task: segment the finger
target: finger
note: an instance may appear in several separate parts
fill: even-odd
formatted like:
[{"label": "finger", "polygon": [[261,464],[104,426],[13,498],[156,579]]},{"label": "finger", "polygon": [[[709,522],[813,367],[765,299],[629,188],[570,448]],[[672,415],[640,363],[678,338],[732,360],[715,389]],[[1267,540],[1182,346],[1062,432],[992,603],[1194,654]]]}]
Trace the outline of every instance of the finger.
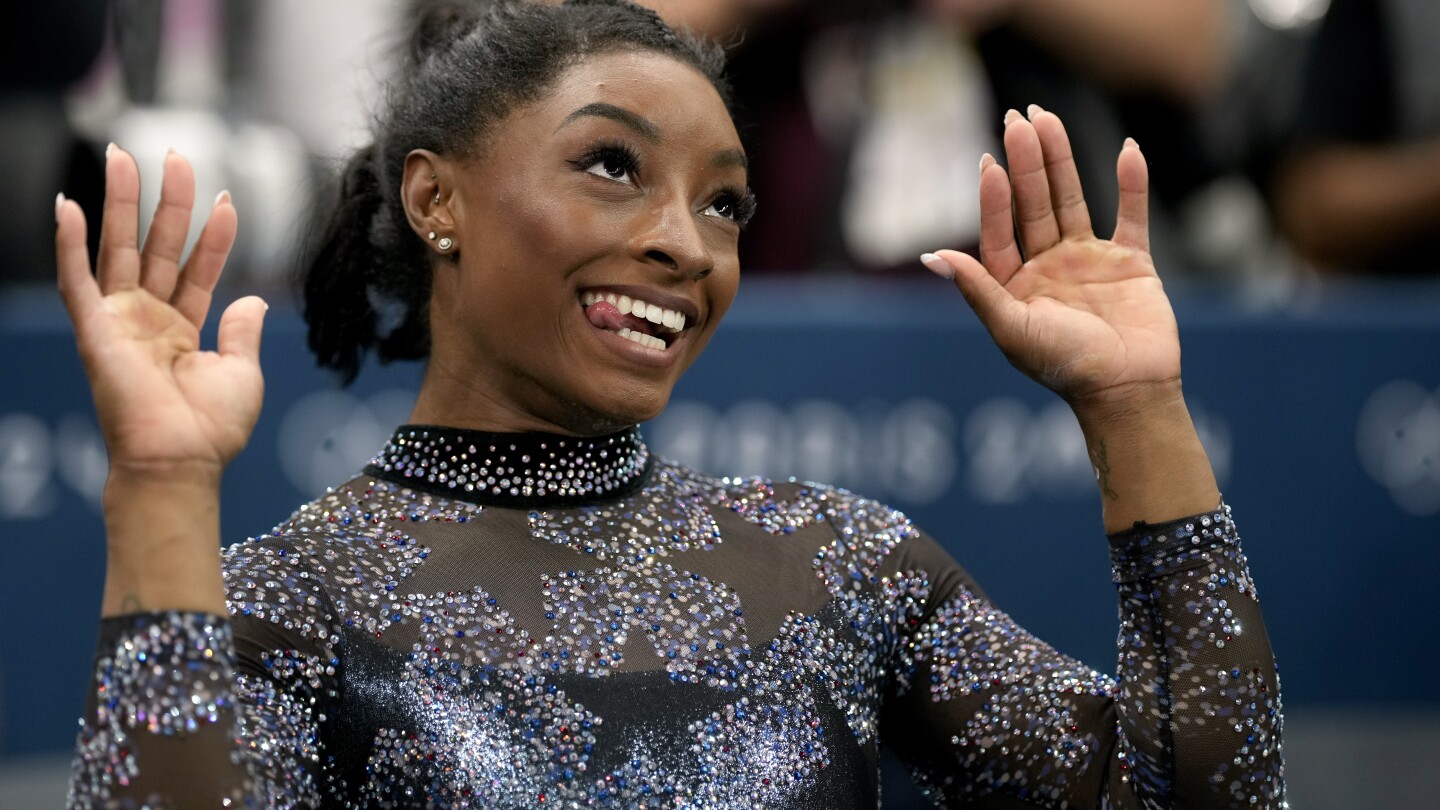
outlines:
[{"label": "finger", "polygon": [[1016,111],[1012,110],[1007,113],[1004,137],[1011,185],[1013,189],[1015,218],[1025,257],[1031,258],[1057,244],[1060,238],[1060,231],[1054,215],[1043,153],[1034,126]]},{"label": "finger", "polygon": [[96,306],[100,305],[102,298],[99,286],[91,271],[87,242],[87,225],[84,214],[78,205],[57,194],[56,207],[57,229],[55,239],[57,263],[57,283],[71,320],[78,328]]},{"label": "finger", "polygon": [[989,332],[1001,342],[1000,336],[1010,331],[1018,310],[1023,310],[1023,306],[1004,287],[978,260],[964,253],[952,250],[941,250],[921,258],[927,266],[939,274],[945,269],[937,264],[937,260],[947,266],[951,273],[950,277]]},{"label": "finger", "polygon": [[188,234],[195,193],[193,171],[188,161],[171,149],[165,156],[160,198],[143,245],[141,256],[141,286],[161,300],[170,299],[180,270],[180,261]]},{"label": "finger", "polygon": [[217,197],[209,218],[175,286],[170,303],[198,329],[203,327],[211,302],[213,292],[222,273],[237,232],[237,215],[228,191],[222,191]]},{"label": "finger", "polygon": [[140,180],[138,168],[132,156],[113,144],[107,146],[105,171],[106,189],[102,215],[100,242],[97,260],[99,289],[105,294],[137,287],[140,275],[140,260],[138,250],[138,210],[140,190]]},{"label": "finger", "polygon": [[221,355],[240,358],[258,364],[261,339],[264,317],[269,305],[257,296],[248,296],[231,303],[222,314],[218,332],[218,351]]},{"label": "finger", "polygon": [[1030,119],[1036,131],[1044,159],[1054,215],[1057,221],[1061,238],[1089,237],[1093,235],[1092,227],[1071,146],[1063,123],[1057,115],[1031,104]]},{"label": "finger", "polygon": [[988,152],[981,158],[979,192],[981,216],[980,231],[980,261],[1003,286],[1023,264],[1023,258],[1015,238],[1015,224],[1012,207],[1012,192],[1008,175]]},{"label": "finger", "polygon": [[1119,187],[1119,202],[1116,228],[1113,241],[1121,245],[1148,252],[1150,248],[1148,228],[1148,167],[1143,155],[1133,138],[1128,137],[1117,161],[1117,176]]}]

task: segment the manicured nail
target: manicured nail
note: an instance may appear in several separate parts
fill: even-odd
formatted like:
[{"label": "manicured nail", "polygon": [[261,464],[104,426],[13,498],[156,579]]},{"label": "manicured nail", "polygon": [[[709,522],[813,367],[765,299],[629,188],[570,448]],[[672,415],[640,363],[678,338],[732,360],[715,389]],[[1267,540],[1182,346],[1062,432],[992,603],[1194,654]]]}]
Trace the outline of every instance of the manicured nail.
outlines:
[{"label": "manicured nail", "polygon": [[1012,123],[1023,118],[1018,110],[1012,109],[1008,110],[1004,118],[1004,124],[1007,126]]},{"label": "manicured nail", "polygon": [[229,202],[231,198],[229,190],[221,190],[216,196],[212,207],[218,207],[223,202]]},{"label": "manicured nail", "polygon": [[55,201],[55,209],[57,224],[58,224],[60,213],[63,206],[66,201],[66,196],[62,193],[57,193]]},{"label": "manicured nail", "polygon": [[937,275],[947,280],[953,280],[954,274],[954,268],[942,258],[933,253],[925,253],[921,255],[920,260],[925,267]]},{"label": "manicured nail", "polygon": [[1124,143],[1125,148],[1139,149],[1138,144],[1133,137],[1127,137]]},{"label": "manicured nail", "polygon": [[117,147],[114,142],[109,142],[105,150],[105,159],[108,161],[112,156]]},{"label": "manicured nail", "polygon": [[992,165],[996,163],[995,158],[990,153],[986,152],[981,157],[979,165],[980,172],[982,173]]},{"label": "manicured nail", "polygon": [[1033,121],[1036,116],[1044,110],[1037,104],[1030,104],[1027,109],[1027,117]]}]

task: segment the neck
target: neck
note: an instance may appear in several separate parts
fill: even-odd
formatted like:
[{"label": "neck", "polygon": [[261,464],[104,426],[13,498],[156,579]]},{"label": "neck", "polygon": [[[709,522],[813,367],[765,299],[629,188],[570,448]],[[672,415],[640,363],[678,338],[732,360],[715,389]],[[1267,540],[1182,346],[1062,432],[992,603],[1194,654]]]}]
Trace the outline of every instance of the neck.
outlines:
[{"label": "neck", "polygon": [[367,473],[404,486],[486,505],[517,507],[550,507],[588,503],[629,494],[641,485],[651,466],[651,457],[636,428],[598,437],[577,437],[547,433],[502,433],[425,425],[401,426],[367,469]]},{"label": "neck", "polygon": [[473,376],[454,373],[445,363],[433,361],[427,365],[424,379],[409,420],[410,424],[447,426],[454,428],[495,433],[545,433],[577,437],[606,435],[634,427],[635,421],[622,421],[591,413],[581,413],[579,408],[570,408],[563,418],[547,416],[529,409],[477,382]]}]

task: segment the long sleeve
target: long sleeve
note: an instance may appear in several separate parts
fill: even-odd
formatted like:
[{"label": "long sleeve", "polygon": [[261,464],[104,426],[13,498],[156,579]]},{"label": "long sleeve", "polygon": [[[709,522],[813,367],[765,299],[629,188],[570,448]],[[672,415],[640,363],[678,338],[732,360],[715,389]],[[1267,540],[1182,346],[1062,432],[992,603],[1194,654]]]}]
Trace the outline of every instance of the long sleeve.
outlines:
[{"label": "long sleeve", "polygon": [[1163,525],[1143,526],[1111,537],[1111,555],[1120,604],[1117,674],[1111,678],[1061,654],[1023,630],[962,576],[935,590],[926,614],[896,647],[894,688],[886,703],[882,732],[941,806],[1119,808],[1272,808],[1285,806],[1280,744],[1282,722],[1278,679],[1255,590],[1227,507]]},{"label": "long sleeve", "polygon": [[180,612],[139,613],[102,620],[92,692],[77,740],[68,806],[73,808],[318,807],[318,741],[327,705],[332,702],[339,659],[328,604],[317,583],[281,545],[241,545],[226,555],[230,617]]}]

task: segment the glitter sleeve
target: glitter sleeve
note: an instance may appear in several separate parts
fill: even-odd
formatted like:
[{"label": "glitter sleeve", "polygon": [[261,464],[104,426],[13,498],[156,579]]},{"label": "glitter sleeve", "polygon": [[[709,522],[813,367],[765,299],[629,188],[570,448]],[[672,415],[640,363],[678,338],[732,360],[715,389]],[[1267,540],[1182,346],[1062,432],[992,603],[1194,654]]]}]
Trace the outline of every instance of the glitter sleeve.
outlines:
[{"label": "glitter sleeve", "polygon": [[1074,808],[1211,807],[1275,808],[1285,806],[1280,750],[1281,717],[1278,678],[1254,587],[1227,508],[1161,525],[1143,526],[1110,537],[1114,577],[1120,601],[1117,675],[1098,674],[1030,635],[966,581],[942,590],[916,628],[898,645],[895,687],[886,704],[882,732],[937,803],[947,807],[1013,807],[1016,803]]},{"label": "glitter sleeve", "polygon": [[[102,619],[92,691],[77,739],[68,803],[71,808],[124,807],[312,807],[317,805],[318,732],[333,694],[339,659],[328,623],[329,608],[316,582],[287,559],[286,549],[273,545],[241,545],[226,555],[230,617],[184,612],[141,613]],[[268,564],[256,566],[256,557],[267,558]]]}]

